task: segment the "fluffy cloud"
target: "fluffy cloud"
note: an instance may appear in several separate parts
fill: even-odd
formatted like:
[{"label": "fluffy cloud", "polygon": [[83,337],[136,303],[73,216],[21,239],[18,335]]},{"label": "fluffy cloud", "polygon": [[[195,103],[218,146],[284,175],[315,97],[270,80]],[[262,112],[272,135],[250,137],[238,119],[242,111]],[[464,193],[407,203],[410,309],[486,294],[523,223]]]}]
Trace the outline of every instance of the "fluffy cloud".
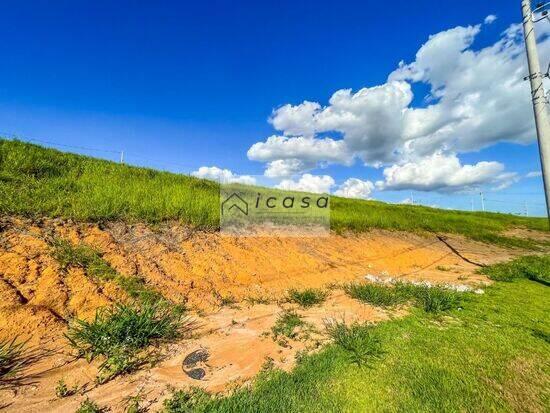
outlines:
[{"label": "fluffy cloud", "polygon": [[[406,152],[421,156],[430,155],[439,150],[468,152],[492,145],[500,141],[524,143],[534,140],[534,135],[529,88],[523,77],[527,71],[521,36],[521,26],[512,24],[504,33],[501,39],[493,45],[477,51],[470,48],[481,26],[458,27],[433,35],[417,52],[415,61],[409,64],[401,63],[399,68],[390,75],[388,79],[415,82],[423,82],[432,86],[429,98],[437,102],[424,108],[407,108]],[[549,42],[544,38],[541,45],[542,56],[547,56]]]},{"label": "fluffy cloud", "polygon": [[350,159],[350,155],[344,142],[340,140],[338,141],[329,138],[321,139],[317,139],[310,137],[303,136],[291,137],[273,135],[264,142],[255,143],[247,152],[248,159],[265,162],[271,162],[275,160],[299,160],[307,164],[315,163],[321,160],[338,163],[349,163]]},{"label": "fluffy cloud", "polygon": [[286,179],[282,180],[278,185],[274,186],[279,189],[317,193],[330,193],[331,188],[334,186],[335,182],[333,178],[327,175],[319,176],[308,174],[304,174],[298,180]]},{"label": "fluffy cloud", "polygon": [[498,19],[496,15],[489,15],[484,19],[484,23],[487,24],[491,24]]},{"label": "fluffy cloud", "polygon": [[[451,190],[469,185],[477,185],[486,168],[497,168],[498,163],[490,162],[461,166],[456,154],[471,152],[505,141],[522,144],[532,142],[535,137],[529,87],[523,78],[527,72],[521,26],[515,24],[507,28],[495,43],[481,49],[473,48],[476,37],[485,26],[481,25],[457,27],[432,35],[417,51],[414,61],[409,63],[401,62],[382,85],[363,88],[355,92],[349,89],[336,90],[325,107],[322,103],[306,101],[297,105],[287,104],[273,111],[270,122],[279,133],[255,144],[248,151],[249,159],[267,163],[266,175],[273,177],[286,177],[332,163],[350,165],[357,159],[361,159],[366,165],[378,167],[385,166],[387,171],[399,174],[412,169],[404,165],[428,165],[444,158],[459,164],[461,184],[449,181],[436,180],[423,186],[442,189],[449,183]],[[550,60],[550,29],[545,25],[537,27],[541,62]],[[428,85],[430,90],[422,105],[413,106],[412,84],[418,82]],[[494,22],[497,16],[489,15],[485,20],[486,25]],[[384,187],[405,185],[396,180],[388,183]]]},{"label": "fluffy cloud", "polygon": [[355,178],[348,178],[334,193],[335,195],[344,197],[349,198],[356,198],[369,199],[371,194],[374,189],[374,184],[370,181],[365,181]]},{"label": "fluffy cloud", "polygon": [[222,183],[239,183],[252,185],[256,183],[255,178],[248,175],[236,175],[231,171],[227,169],[222,169],[214,166],[210,167],[203,166],[196,171],[192,172],[192,175],[199,178],[207,179],[215,181]]},{"label": "fluffy cloud", "polygon": [[384,169],[384,181],[378,181],[375,185],[381,190],[397,190],[410,189],[424,191],[433,191],[452,192],[461,191],[489,184],[496,185],[501,189],[509,185],[517,180],[517,174],[504,171],[505,166],[498,162],[482,162],[472,165],[462,165],[456,155],[444,155],[440,152],[415,162],[407,162],[400,165],[394,165]]}]

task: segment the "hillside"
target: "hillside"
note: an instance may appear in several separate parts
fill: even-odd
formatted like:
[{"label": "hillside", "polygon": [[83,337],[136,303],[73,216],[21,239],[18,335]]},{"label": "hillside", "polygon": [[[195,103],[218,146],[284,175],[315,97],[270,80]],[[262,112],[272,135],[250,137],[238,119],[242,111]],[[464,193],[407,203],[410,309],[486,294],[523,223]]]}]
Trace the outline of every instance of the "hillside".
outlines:
[{"label": "hillside", "polygon": [[[32,217],[59,217],[91,222],[122,220],[129,222],[157,223],[173,220],[204,230],[216,230],[219,224],[218,185],[214,182],[177,174],[130,166],[63,152],[17,141],[0,140],[0,214]],[[503,235],[506,230],[519,227],[536,230],[547,230],[547,220],[542,218],[527,218],[504,214],[444,210],[419,206],[396,205],[379,202],[331,197],[331,228],[337,232],[348,231],[362,232],[374,228],[415,232],[432,232],[461,234],[476,240],[525,247],[533,246],[532,241]]]},{"label": "hillside", "polygon": [[[219,186],[214,182],[70,154],[16,141],[0,140],[0,408],[15,412],[56,411],[147,411],[308,411],[375,411],[391,405],[390,411],[476,410],[515,410],[542,411],[549,376],[539,360],[548,359],[548,285],[550,236],[546,220],[501,214],[464,212],[331,197],[331,233],[325,237],[228,236],[219,232]],[[520,257],[534,251],[537,257]]]}]

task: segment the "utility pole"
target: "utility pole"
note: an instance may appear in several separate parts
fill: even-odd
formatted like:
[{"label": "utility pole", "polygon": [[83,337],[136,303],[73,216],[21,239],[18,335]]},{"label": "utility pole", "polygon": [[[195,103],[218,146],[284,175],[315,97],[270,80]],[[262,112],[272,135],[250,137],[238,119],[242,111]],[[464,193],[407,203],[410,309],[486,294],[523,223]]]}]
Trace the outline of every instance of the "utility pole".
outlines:
[{"label": "utility pole", "polygon": [[525,212],[525,216],[528,217],[529,215],[527,202],[525,202],[524,205]]},{"label": "utility pole", "polygon": [[480,195],[481,201],[482,211],[485,212],[484,196],[482,191],[481,193],[480,191]]},{"label": "utility pole", "polygon": [[531,9],[530,0],[522,0],[523,27],[529,70],[529,76],[536,128],[545,194],[548,218],[550,223],[550,124],[547,104],[547,100],[543,86],[543,74],[541,73],[536,42],[536,37],[534,29],[533,14]]},{"label": "utility pole", "polygon": [[121,151],[120,156],[120,163],[123,164],[124,162],[124,151]]}]

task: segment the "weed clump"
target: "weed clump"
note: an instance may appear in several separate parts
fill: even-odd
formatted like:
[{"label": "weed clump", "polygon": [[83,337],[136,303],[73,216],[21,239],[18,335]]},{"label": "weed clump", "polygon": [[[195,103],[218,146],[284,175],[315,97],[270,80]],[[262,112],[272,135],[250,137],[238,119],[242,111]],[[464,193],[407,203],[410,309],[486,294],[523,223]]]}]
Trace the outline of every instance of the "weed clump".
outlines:
[{"label": "weed clump", "polygon": [[89,246],[84,244],[74,245],[69,241],[61,239],[54,239],[51,243],[51,256],[59,263],[64,271],[71,267],[75,267],[85,269],[86,275],[97,281],[113,281],[131,298],[146,301],[162,300],[161,294],[147,287],[142,277],[129,277],[120,274],[107,263],[102,257],[100,252]]},{"label": "weed clump", "polygon": [[93,401],[88,398],[86,398],[80,405],[78,409],[77,409],[75,413],[101,413],[104,411],[97,403]]},{"label": "weed clump", "polygon": [[8,339],[0,341],[0,380],[10,379],[17,375],[27,364],[26,351],[26,342],[21,342],[17,343],[17,337],[11,340]]},{"label": "weed clump", "polygon": [[300,315],[293,311],[285,311],[279,315],[276,321],[274,326],[272,328],[272,332],[275,337],[277,337],[281,335],[290,338],[296,338],[298,334],[296,329],[305,325],[305,323]]},{"label": "weed clump", "polygon": [[400,304],[407,300],[408,297],[400,292],[399,290],[389,286],[377,284],[366,283],[362,284],[349,284],[344,287],[345,292],[351,297],[373,305],[386,307]]},{"label": "weed clump", "polygon": [[70,397],[68,396],[74,395],[77,391],[78,387],[76,386],[69,388],[63,379],[60,379],[57,384],[55,390],[56,397],[61,398]]},{"label": "weed clump", "polygon": [[291,289],[288,294],[289,301],[296,303],[302,307],[307,308],[311,307],[315,305],[320,304],[325,301],[328,295],[326,291],[319,289],[309,288],[301,291],[295,289]]},{"label": "weed clump", "polygon": [[103,281],[109,281],[116,278],[117,272],[102,259],[100,253],[94,249],[84,244],[74,245],[69,241],[61,239],[54,239],[51,244],[52,248],[51,254],[64,270],[66,270],[71,267],[77,267],[85,269],[88,276]]},{"label": "weed clump", "polygon": [[414,300],[415,305],[430,313],[436,313],[451,310],[460,307],[463,293],[455,291],[445,286],[438,285],[430,286],[422,284],[418,285],[407,283],[397,283],[394,288],[402,296]]},{"label": "weed clump", "polygon": [[391,285],[374,284],[366,283],[364,284],[350,284],[345,287],[346,293],[353,298],[375,305],[385,307],[393,306],[410,301],[415,305],[427,312],[434,313],[451,310],[460,306],[462,293],[453,290],[445,286],[437,285],[433,286],[423,285],[417,285],[409,283],[398,283]]},{"label": "weed clump", "polygon": [[174,339],[184,332],[190,330],[193,326],[193,321],[184,316],[180,309],[169,306],[162,302],[156,303],[147,303],[127,305],[120,304],[110,308],[99,309],[93,321],[76,320],[70,325],[66,336],[73,348],[77,349],[80,355],[85,357],[90,361],[101,355],[104,359],[100,367],[99,381],[103,382],[116,376],[133,370],[146,362],[146,357],[140,357],[140,352],[154,341]]},{"label": "weed clump", "polygon": [[362,325],[355,323],[350,326],[346,325],[343,321],[327,321],[325,324],[327,332],[337,345],[346,351],[349,355],[350,361],[358,365],[367,365],[373,360],[381,357],[382,353],[382,347],[380,339],[375,333],[375,327],[367,325]]}]

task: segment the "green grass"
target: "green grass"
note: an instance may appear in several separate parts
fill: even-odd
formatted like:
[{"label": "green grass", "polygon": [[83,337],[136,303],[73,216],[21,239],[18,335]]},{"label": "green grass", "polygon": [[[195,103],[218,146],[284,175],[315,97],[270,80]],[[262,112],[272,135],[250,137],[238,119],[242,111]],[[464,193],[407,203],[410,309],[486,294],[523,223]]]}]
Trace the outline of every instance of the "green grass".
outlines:
[{"label": "green grass", "polygon": [[99,381],[103,382],[123,373],[131,372],[148,360],[146,356],[142,358],[140,352],[151,344],[164,340],[170,340],[176,338],[193,327],[193,322],[188,318],[184,317],[181,311],[170,306],[163,302],[152,303],[148,302],[131,305],[124,305],[120,304],[113,307],[99,309],[93,321],[73,320],[66,335],[73,348],[77,349],[80,355],[86,357],[89,361],[101,356],[103,360],[100,369]]},{"label": "green grass", "polygon": [[345,292],[351,297],[376,306],[386,307],[393,306],[404,302],[408,299],[396,289],[392,287],[380,284],[366,283],[359,284],[357,283],[353,283],[345,286],[344,287]]},{"label": "green grass", "polygon": [[[36,217],[48,216],[69,218],[85,221],[103,221],[112,220],[141,221],[153,223],[169,220],[177,220],[201,229],[217,229],[219,225],[219,185],[213,182],[176,174],[135,167],[57,151],[26,143],[0,139],[0,213]],[[374,228],[420,232],[458,233],[477,240],[505,245],[532,248],[537,247],[535,242],[524,239],[503,236],[501,232],[514,227],[523,227],[540,230],[547,230],[547,220],[542,218],[526,218],[506,214],[453,211],[417,206],[395,205],[374,201],[368,201],[331,197],[331,228],[336,231],[364,231]]]},{"label": "green grass", "polygon": [[80,405],[78,409],[77,409],[75,413],[101,413],[105,411],[105,409],[101,408],[97,403],[93,401],[88,398],[86,398]]},{"label": "green grass", "polygon": [[398,291],[398,294],[413,300],[414,304],[421,308],[426,312],[431,313],[436,313],[453,309],[460,308],[464,297],[468,296],[468,293],[463,293],[455,291],[443,285],[435,285],[431,286],[423,285],[418,285],[407,283],[397,283],[394,288]]},{"label": "green grass", "polygon": [[538,282],[547,286],[550,286],[550,256],[545,256],[541,257],[535,256],[524,256],[507,263],[498,264],[488,267],[481,268],[479,272],[488,276],[491,280],[510,282],[522,278],[526,278]]},{"label": "green grass", "polygon": [[397,283],[393,285],[366,283],[359,284],[355,283],[346,285],[344,289],[349,296],[362,301],[376,306],[389,307],[404,303],[410,301],[415,305],[430,313],[436,313],[449,310],[460,307],[465,293],[459,293],[443,285],[425,286],[427,285],[417,285],[409,283]]},{"label": "green grass", "polygon": [[[413,308],[411,315],[379,324],[368,332],[379,341],[383,353],[377,352],[368,369],[358,366],[350,356],[350,348],[361,349],[355,342],[361,340],[347,337],[360,333],[347,333],[349,327],[339,327],[332,337],[343,337],[343,345],[336,342],[319,353],[306,356],[291,373],[275,370],[260,374],[251,388],[240,388],[228,396],[203,394],[199,397],[186,397],[183,390],[164,404],[167,412],[189,411],[204,412],[342,412],[369,411],[404,412],[456,412],[460,411],[545,412],[550,404],[550,346],[548,339],[550,328],[550,288],[522,277],[513,283],[496,283],[487,289],[485,294],[473,297],[461,308],[447,310],[445,316],[428,313],[419,308]],[[546,258],[541,258],[537,267],[539,275],[548,273],[550,267]],[[187,410],[180,409],[180,399],[185,401]]]},{"label": "green grass", "polygon": [[114,269],[102,258],[102,254],[94,248],[84,244],[75,245],[68,241],[58,238],[51,241],[51,255],[60,265],[65,271],[71,267],[77,267],[85,270],[86,275],[97,281],[103,282],[112,281],[122,289],[129,297],[143,301],[158,301],[163,299],[161,294],[147,286],[143,278],[136,276],[125,276],[120,274]]},{"label": "green grass", "polygon": [[366,365],[374,359],[380,358],[383,354],[381,342],[379,338],[376,334],[376,328],[369,325],[362,325],[355,323],[348,327],[344,322],[336,321],[326,322],[326,329],[329,335],[337,345],[349,353],[350,361],[358,365]]},{"label": "green grass", "polygon": [[288,293],[288,297],[289,301],[296,303],[302,307],[307,308],[311,307],[315,305],[323,303],[326,299],[329,294],[325,291],[320,289],[309,288],[302,290],[291,289]]},{"label": "green grass", "polygon": [[300,315],[294,311],[283,311],[278,317],[275,324],[272,328],[272,332],[275,337],[282,336],[280,335],[290,338],[294,338],[298,335],[297,328],[305,325],[305,323]]},{"label": "green grass", "polygon": [[0,381],[12,379],[27,365],[26,348],[26,343],[23,341],[17,342],[17,337],[13,339],[0,340]]}]

